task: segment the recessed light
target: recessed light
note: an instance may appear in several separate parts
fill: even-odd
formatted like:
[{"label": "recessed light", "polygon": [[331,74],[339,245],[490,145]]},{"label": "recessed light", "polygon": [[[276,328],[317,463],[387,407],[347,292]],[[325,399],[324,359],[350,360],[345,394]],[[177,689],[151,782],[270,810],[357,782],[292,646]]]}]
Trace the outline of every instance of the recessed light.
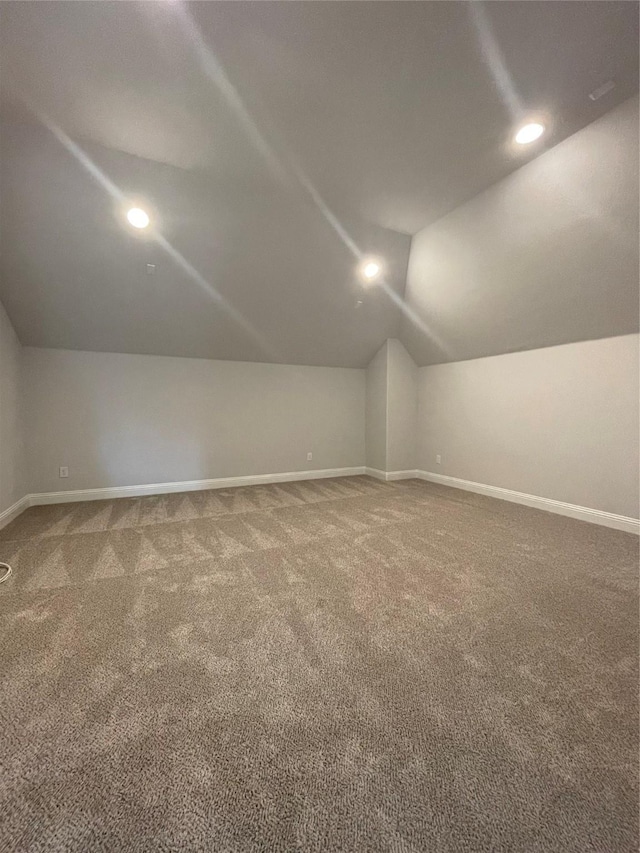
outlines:
[{"label": "recessed light", "polygon": [[515,142],[522,145],[530,144],[532,142],[538,139],[545,131],[544,125],[538,122],[529,122],[521,127],[517,132],[515,136]]},{"label": "recessed light", "polygon": [[127,213],[127,218],[130,224],[134,227],[140,229],[146,228],[149,224],[150,220],[148,214],[140,208],[131,208]]},{"label": "recessed light", "polygon": [[377,261],[369,259],[363,262],[360,269],[362,277],[367,281],[373,281],[380,275],[381,267]]}]

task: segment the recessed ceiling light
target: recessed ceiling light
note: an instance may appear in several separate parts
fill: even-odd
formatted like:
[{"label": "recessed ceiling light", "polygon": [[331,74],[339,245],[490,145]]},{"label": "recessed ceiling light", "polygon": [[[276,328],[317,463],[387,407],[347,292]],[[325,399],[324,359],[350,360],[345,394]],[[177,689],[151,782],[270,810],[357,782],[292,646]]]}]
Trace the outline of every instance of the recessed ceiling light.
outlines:
[{"label": "recessed ceiling light", "polygon": [[132,226],[139,229],[146,228],[149,224],[150,220],[148,214],[140,208],[131,208],[127,213],[127,219]]},{"label": "recessed ceiling light", "polygon": [[528,144],[538,139],[544,132],[545,128],[540,122],[529,122],[521,127],[517,132],[515,136],[515,142],[522,145]]},{"label": "recessed ceiling light", "polygon": [[366,260],[361,266],[361,276],[367,281],[373,281],[378,277],[381,271],[381,266],[376,260]]}]

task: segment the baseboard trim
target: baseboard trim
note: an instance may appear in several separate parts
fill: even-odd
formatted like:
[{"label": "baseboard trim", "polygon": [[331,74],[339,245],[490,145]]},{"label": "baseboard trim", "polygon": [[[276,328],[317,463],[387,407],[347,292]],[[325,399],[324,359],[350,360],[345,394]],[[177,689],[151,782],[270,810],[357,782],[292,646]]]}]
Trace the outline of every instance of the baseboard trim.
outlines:
[{"label": "baseboard trim", "polygon": [[408,470],[387,472],[379,469],[367,467],[364,472],[368,475],[384,481],[391,481],[415,478],[418,473],[414,470]]},{"label": "baseboard trim", "polygon": [[520,504],[588,522],[598,524],[638,535],[640,531],[640,520],[633,518],[525,493],[430,472],[418,470],[414,473],[418,478],[443,485],[485,495],[491,497]]},{"label": "baseboard trim", "polygon": [[511,502],[640,535],[640,520],[633,518],[503,488],[421,470],[413,470],[386,472],[372,467],[356,467],[245,476],[117,487],[28,494],[0,514],[0,530],[7,525],[29,506],[141,496],[226,488],[241,486],[299,481],[366,474],[387,482],[412,478],[417,478]]},{"label": "baseboard trim", "polygon": [[12,521],[21,513],[30,506],[30,495],[25,495],[25,496],[3,511],[0,515],[0,530]]},{"label": "baseboard trim", "polygon": [[323,469],[318,470],[232,477],[211,479],[90,489],[42,493],[37,493],[29,495],[30,505],[42,505],[60,503],[132,497],[235,487],[252,485],[299,481],[327,478],[361,475],[365,473],[365,467],[353,467],[349,468]]},{"label": "baseboard trim", "polygon": [[386,481],[393,481],[411,479],[416,477],[416,470],[402,470],[398,471],[386,472]]},{"label": "baseboard trim", "polygon": [[376,468],[366,467],[365,470],[365,474],[373,477],[377,479],[384,480],[386,481],[386,472]]}]

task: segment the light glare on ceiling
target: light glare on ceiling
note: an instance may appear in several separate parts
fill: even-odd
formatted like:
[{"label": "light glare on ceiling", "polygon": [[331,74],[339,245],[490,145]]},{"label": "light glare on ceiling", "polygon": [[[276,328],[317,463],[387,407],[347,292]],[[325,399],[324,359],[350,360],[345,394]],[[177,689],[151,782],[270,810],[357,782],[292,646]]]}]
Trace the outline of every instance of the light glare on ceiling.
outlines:
[{"label": "light glare on ceiling", "polygon": [[363,278],[368,281],[372,281],[377,278],[381,270],[380,264],[372,260],[368,260],[363,264],[361,270]]},{"label": "light glare on ceiling", "polygon": [[150,220],[148,214],[140,208],[131,208],[127,213],[127,219],[132,226],[139,229],[146,228],[149,224]]},{"label": "light glare on ceiling", "polygon": [[516,133],[515,138],[516,143],[523,145],[529,144],[539,138],[543,133],[545,128],[540,122],[529,122],[521,127]]}]

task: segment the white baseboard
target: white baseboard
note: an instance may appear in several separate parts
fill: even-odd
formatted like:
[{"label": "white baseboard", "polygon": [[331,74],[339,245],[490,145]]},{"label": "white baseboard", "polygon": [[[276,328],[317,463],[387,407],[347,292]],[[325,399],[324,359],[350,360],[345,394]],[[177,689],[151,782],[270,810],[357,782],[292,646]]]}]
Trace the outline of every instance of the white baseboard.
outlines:
[{"label": "white baseboard", "polygon": [[418,478],[447,486],[477,493],[543,510],[584,521],[598,524],[631,533],[640,534],[640,520],[633,518],[564,502],[498,487],[425,471],[418,470],[414,473]]},{"label": "white baseboard", "polygon": [[368,475],[384,481],[391,481],[415,478],[418,473],[414,470],[410,470],[387,472],[379,469],[367,467],[364,472]]},{"label": "white baseboard", "polygon": [[25,496],[3,511],[0,515],[0,530],[12,521],[22,512],[31,505],[30,500],[31,495],[25,495]]},{"label": "white baseboard", "polygon": [[350,468],[342,468],[243,476],[200,480],[89,489],[30,494],[30,505],[38,505],[109,499],[226,488],[254,485],[360,475],[365,473],[365,467],[354,467]]},{"label": "white baseboard", "polygon": [[366,467],[364,473],[377,479],[384,480],[386,481],[386,472],[376,468]]},{"label": "white baseboard", "polygon": [[387,481],[403,480],[416,478],[417,470],[404,470],[400,471],[386,472],[386,477]]},{"label": "white baseboard", "polygon": [[640,534],[640,520],[603,511],[458,478],[420,470],[387,472],[369,467],[353,467],[310,471],[292,472],[153,484],[31,494],[24,497],[0,514],[0,530],[30,506],[60,503],[152,495],[284,482],[289,482],[367,474],[383,481],[389,481],[416,478],[520,504],[635,534]]}]

